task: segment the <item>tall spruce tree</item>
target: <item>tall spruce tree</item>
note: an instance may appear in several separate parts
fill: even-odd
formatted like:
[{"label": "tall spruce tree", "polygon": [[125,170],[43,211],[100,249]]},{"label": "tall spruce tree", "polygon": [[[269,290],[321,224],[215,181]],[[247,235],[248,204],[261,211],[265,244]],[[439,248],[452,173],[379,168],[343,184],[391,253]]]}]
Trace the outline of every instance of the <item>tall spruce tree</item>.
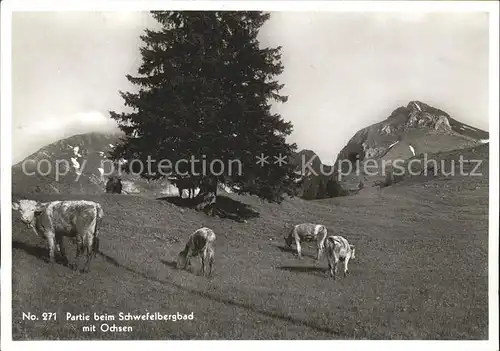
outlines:
[{"label": "tall spruce tree", "polygon": [[[183,188],[200,186],[198,201],[200,209],[214,202],[218,184],[223,183],[239,194],[252,194],[273,202],[281,202],[285,194],[296,195],[297,176],[291,158],[297,145],[287,143],[285,139],[292,131],[292,125],[271,111],[272,101],[286,103],[287,97],[279,94],[283,86],[276,79],[284,70],[281,60],[281,48],[260,48],[257,36],[262,25],[270,18],[270,14],[259,12],[190,12],[154,11],[151,16],[161,24],[161,30],[146,29],[141,38],[144,44],[141,48],[142,62],[136,77],[127,75],[127,79],[137,87],[137,92],[120,92],[126,106],[133,108],[131,113],[110,112],[111,117],[117,121],[125,136],[113,151],[112,156],[115,160],[122,158],[141,160],[143,165],[147,164],[149,157],[157,162],[150,162],[151,169],[131,169],[148,178],[165,177],[167,168],[158,166],[172,165],[170,177],[174,182],[183,182]],[[268,157],[265,164],[256,164],[261,154]],[[286,163],[276,162],[280,154]],[[193,159],[197,162],[178,161]],[[158,163],[166,158],[169,162]],[[218,166],[210,169],[209,164]]]}]

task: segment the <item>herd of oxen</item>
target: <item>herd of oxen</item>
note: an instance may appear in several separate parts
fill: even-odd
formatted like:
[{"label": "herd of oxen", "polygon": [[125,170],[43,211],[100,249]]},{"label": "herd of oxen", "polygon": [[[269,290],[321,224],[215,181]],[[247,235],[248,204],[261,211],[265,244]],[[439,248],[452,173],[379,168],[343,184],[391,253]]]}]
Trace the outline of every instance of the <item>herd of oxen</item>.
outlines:
[{"label": "herd of oxen", "polygon": [[[89,272],[92,258],[99,252],[99,229],[104,213],[100,204],[92,201],[78,200],[43,202],[24,199],[12,202],[12,209],[19,212],[21,221],[36,233],[40,237],[47,241],[49,252],[48,258],[49,262],[55,262],[55,250],[57,249],[65,261],[65,264],[82,272]],[[307,223],[303,223],[294,226],[286,233],[284,238],[288,249],[295,243],[298,258],[302,258],[301,243],[315,241],[317,246],[317,253],[316,260],[319,261],[322,255],[326,251],[330,276],[336,279],[338,262],[342,260],[344,267],[344,277],[348,272],[348,261],[355,258],[355,247],[349,244],[347,240],[340,236],[328,235],[325,225]],[[201,261],[201,270],[203,275],[212,275],[215,258],[215,248],[216,236],[213,230],[204,227],[197,230],[190,235],[184,248],[177,257],[177,268],[186,269],[190,264],[190,257],[199,257]],[[76,243],[76,255],[75,262],[70,264],[63,243],[63,237],[69,237],[74,239]],[[82,256],[85,260],[83,266],[79,263]]]}]

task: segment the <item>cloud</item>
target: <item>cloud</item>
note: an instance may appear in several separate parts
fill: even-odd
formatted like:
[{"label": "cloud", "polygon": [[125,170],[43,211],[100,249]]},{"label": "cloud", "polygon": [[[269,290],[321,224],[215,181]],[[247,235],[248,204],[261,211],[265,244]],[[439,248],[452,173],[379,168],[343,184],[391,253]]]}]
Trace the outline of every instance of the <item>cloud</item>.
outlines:
[{"label": "cloud", "polygon": [[59,117],[49,117],[39,121],[30,122],[30,124],[18,125],[19,129],[23,130],[23,134],[29,137],[36,135],[49,133],[57,135],[61,135],[69,133],[77,132],[83,129],[90,131],[114,132],[118,131],[116,122],[100,112],[94,111],[92,112],[81,112],[67,116]]},{"label": "cloud", "polygon": [[[420,100],[445,110],[454,118],[488,131],[488,15],[483,13],[396,13],[274,12],[258,38],[263,46],[282,46],[285,71],[279,79],[285,86],[283,93],[290,96],[287,104],[278,104],[273,108],[295,126],[290,142],[297,142],[300,148],[314,149],[326,162],[333,162],[337,154],[357,130],[386,118],[395,108],[412,100]],[[133,88],[125,77],[126,73],[135,75],[140,62],[139,47],[142,30],[157,24],[147,13],[135,12],[51,12],[15,13],[13,19],[13,150],[18,160],[46,144],[64,136],[113,127],[115,122],[108,118],[108,110],[124,110],[123,101],[117,91],[129,91]]]},{"label": "cloud", "polygon": [[430,14],[372,13],[292,13],[275,13],[265,28],[262,42],[273,46],[282,45],[285,70],[280,80],[285,86],[283,93],[289,96],[288,104],[275,105],[275,110],[294,124],[294,132],[291,138],[301,148],[314,149],[324,161],[333,162],[339,151],[358,130],[387,118],[392,111],[401,105],[405,105],[411,100],[420,100],[445,110],[454,118],[482,129],[488,130],[488,16],[483,13],[434,13]]},{"label": "cloud", "polygon": [[13,130],[13,139],[16,145],[13,149],[13,163],[20,161],[30,153],[34,152],[38,148],[55,141],[78,134],[92,132],[114,133],[119,131],[116,122],[100,112],[96,111],[83,112],[57,117],[46,117],[38,121],[31,121],[25,124],[19,125]]},{"label": "cloud", "polygon": [[94,131],[113,131],[116,124],[108,115],[109,110],[123,110],[123,101],[119,94],[119,90],[128,90],[132,88],[125,76],[129,73],[134,74],[139,63],[139,36],[151,20],[148,14],[143,12],[122,13],[118,12],[24,12],[13,14],[13,124],[13,153],[14,163],[47,144],[72,135]]}]

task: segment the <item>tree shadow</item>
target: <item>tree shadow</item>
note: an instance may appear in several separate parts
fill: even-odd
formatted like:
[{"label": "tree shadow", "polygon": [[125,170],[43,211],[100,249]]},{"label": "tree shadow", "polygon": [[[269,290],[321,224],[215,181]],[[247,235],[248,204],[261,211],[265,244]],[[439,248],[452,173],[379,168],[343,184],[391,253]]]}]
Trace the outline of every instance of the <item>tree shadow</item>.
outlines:
[{"label": "tree shadow", "polygon": [[[251,208],[251,206],[223,195],[218,195],[215,204],[209,205],[217,217],[232,219],[239,222],[244,222],[247,220],[260,217],[260,213]],[[194,209],[198,203],[198,199],[180,198],[177,196],[168,196],[157,198],[157,200],[163,200],[180,207],[192,208]]]},{"label": "tree shadow", "polygon": [[181,198],[177,196],[164,196],[166,197],[160,197],[155,199],[158,200],[162,200],[177,206],[180,207],[194,208],[194,204],[193,199],[185,198]]}]

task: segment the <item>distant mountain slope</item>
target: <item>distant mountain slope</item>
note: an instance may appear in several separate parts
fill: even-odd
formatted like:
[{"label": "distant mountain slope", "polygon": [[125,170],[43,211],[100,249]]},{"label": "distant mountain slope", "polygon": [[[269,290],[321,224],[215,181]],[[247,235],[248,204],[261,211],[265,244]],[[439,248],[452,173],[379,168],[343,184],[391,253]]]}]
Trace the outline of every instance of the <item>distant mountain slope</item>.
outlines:
[{"label": "distant mountain slope", "polygon": [[107,159],[108,154],[121,135],[116,134],[88,133],[70,137],[47,145],[12,167],[13,191],[52,193],[102,193],[106,179],[104,175],[110,172],[113,163]]},{"label": "distant mountain slope", "polygon": [[470,147],[489,140],[489,133],[457,121],[449,116],[446,112],[418,101],[412,101],[405,107],[399,107],[385,120],[362,129],[355,134],[337,156],[337,163],[341,160],[355,160],[380,159],[384,157],[388,159],[403,157],[407,158],[421,153],[450,151],[456,149]]},{"label": "distant mountain slope", "polygon": [[307,200],[316,199],[339,196],[343,193],[338,183],[334,180],[336,173],[333,166],[323,164],[319,156],[312,150],[305,149],[295,154],[296,155],[292,161],[298,167],[297,172],[302,175],[302,185],[299,194],[300,197]]},{"label": "distant mountain slope", "polygon": [[[324,165],[314,151],[305,149],[297,153],[291,161],[297,165],[297,172],[302,174],[302,185],[298,195],[305,199],[316,199],[346,195],[357,191],[365,186],[370,186],[384,178],[360,173],[343,174],[339,181],[338,171],[342,160],[358,161],[361,165],[368,160],[374,160],[378,163],[397,159],[408,160],[429,153],[433,154],[477,146],[488,140],[489,133],[456,121],[445,112],[418,101],[412,101],[405,107],[399,107],[385,120],[362,129],[355,134],[341,151],[334,166]],[[21,192],[62,193],[102,193],[113,163],[106,157],[120,138],[120,134],[88,133],[67,138],[48,145],[26,158],[24,171],[21,162],[13,167],[13,190]],[[178,193],[178,189],[166,180],[152,182],[148,182],[137,176],[121,173],[125,193],[153,193],[157,195],[173,195]],[[46,171],[49,163],[53,170],[45,176],[36,171],[36,164],[42,172]],[[56,177],[54,166],[59,163],[59,171],[65,174]],[[221,185],[221,192],[231,191]]]},{"label": "distant mountain slope", "polygon": [[[12,167],[13,192],[24,193],[37,193],[96,194],[103,193],[109,176],[118,174],[122,180],[124,194],[146,194],[155,196],[178,195],[178,189],[167,180],[153,181],[148,182],[137,175],[127,173],[119,170],[118,163],[109,160],[109,153],[119,140],[122,134],[108,134],[96,132],[72,136],[47,145]],[[58,176],[55,168],[59,169]],[[125,159],[119,162],[126,163]]]},{"label": "distant mountain slope", "polygon": [[[108,158],[110,152],[118,142],[122,134],[110,134],[94,132],[72,136],[50,144],[40,149],[12,167],[13,193],[37,193],[98,194],[104,192],[106,183],[110,175],[116,175],[121,176],[124,194],[139,194],[157,196],[165,196],[178,195],[178,189],[169,181],[165,179],[154,181],[148,181],[135,174],[131,174],[119,170],[118,163],[127,164],[126,159],[115,162]],[[218,191],[223,194],[232,191],[221,184]]]},{"label": "distant mountain slope", "polygon": [[[380,181],[380,175],[368,174],[364,173],[366,162],[369,160],[378,166],[378,171],[382,172],[382,161],[391,162],[397,160],[406,161],[416,157],[420,159],[424,155],[444,153],[450,151],[469,148],[487,143],[489,139],[489,133],[462,123],[452,118],[446,112],[419,101],[410,101],[407,106],[399,107],[385,120],[362,129],[353,136],[339,154],[335,163],[336,170],[342,168],[343,172],[348,172],[348,160],[353,165],[351,174],[343,175],[341,183],[343,188],[347,190],[357,188],[359,183],[362,182],[369,186]],[[358,160],[359,167],[355,167]]]}]

